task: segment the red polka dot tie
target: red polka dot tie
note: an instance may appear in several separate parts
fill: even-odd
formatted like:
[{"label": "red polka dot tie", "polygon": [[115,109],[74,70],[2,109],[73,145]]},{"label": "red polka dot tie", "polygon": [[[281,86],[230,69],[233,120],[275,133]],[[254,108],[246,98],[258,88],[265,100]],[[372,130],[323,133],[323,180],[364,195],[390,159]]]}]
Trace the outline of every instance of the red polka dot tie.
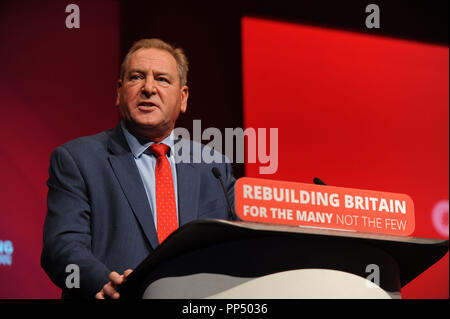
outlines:
[{"label": "red polka dot tie", "polygon": [[156,202],[157,212],[157,233],[160,244],[174,231],[178,228],[176,204],[174,190],[171,168],[169,161],[166,156],[170,146],[163,144],[151,144],[150,149],[157,159],[155,171]]}]

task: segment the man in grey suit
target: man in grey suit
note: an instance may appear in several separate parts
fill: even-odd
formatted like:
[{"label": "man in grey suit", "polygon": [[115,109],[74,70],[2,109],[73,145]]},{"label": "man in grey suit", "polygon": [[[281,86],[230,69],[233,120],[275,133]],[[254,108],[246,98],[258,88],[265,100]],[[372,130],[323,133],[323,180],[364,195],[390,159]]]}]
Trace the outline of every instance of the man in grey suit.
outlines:
[{"label": "man in grey suit", "polygon": [[[210,218],[229,219],[227,204],[219,182],[210,171],[213,166],[217,167],[224,178],[225,187],[233,205],[234,202],[234,179],[231,166],[222,155],[217,154],[220,163],[206,163],[193,159],[193,153],[182,157],[192,159],[187,162],[178,161],[177,149],[193,151],[195,142],[175,138],[173,132],[178,115],[187,110],[188,90],[186,84],[188,65],[184,52],[158,39],[144,39],[135,43],[124,59],[118,84],[117,104],[121,120],[116,128],[94,135],[73,140],[55,149],[51,156],[48,183],[48,209],[44,226],[44,244],[41,259],[41,265],[54,283],[63,289],[63,297],[104,298],[120,298],[117,289],[129,273],[169,235],[178,227],[198,218]],[[71,265],[78,267],[80,276],[80,287],[71,288],[66,285],[67,269]],[[155,149],[163,146],[163,152],[156,155]],[[169,218],[165,215],[174,212]]]}]

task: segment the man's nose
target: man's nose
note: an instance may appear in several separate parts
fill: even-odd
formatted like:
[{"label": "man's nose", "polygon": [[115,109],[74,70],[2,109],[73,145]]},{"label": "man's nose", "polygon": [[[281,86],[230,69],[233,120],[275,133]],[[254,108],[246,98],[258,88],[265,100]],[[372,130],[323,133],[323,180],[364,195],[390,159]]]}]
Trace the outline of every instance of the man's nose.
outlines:
[{"label": "man's nose", "polygon": [[142,88],[142,95],[143,93],[146,97],[150,97],[152,95],[156,94],[156,87],[155,85],[156,83],[152,76],[148,76],[150,77],[147,77]]}]

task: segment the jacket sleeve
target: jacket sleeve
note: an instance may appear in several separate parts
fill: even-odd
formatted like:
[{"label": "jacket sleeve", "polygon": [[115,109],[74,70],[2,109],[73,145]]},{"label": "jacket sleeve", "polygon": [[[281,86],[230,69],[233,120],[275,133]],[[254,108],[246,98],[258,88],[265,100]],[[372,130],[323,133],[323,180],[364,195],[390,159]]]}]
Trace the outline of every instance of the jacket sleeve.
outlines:
[{"label": "jacket sleeve", "polygon": [[[83,175],[74,159],[65,147],[61,146],[53,151],[50,160],[49,178],[47,182],[48,189],[47,204],[48,209],[44,224],[43,235],[43,249],[41,257],[41,265],[52,281],[63,290],[63,295],[80,298],[93,298],[107,281],[110,270],[91,253],[91,230],[90,226],[91,214],[91,209],[88,190]],[[75,282],[74,277],[68,277],[76,274],[72,268],[79,269],[79,287],[72,287]],[[68,289],[67,281],[72,283]]]},{"label": "jacket sleeve", "polygon": [[[230,163],[226,163],[225,166],[225,171],[226,171],[224,183],[232,206],[235,211],[236,211],[235,206],[235,184],[236,180],[233,174],[233,171],[232,166]],[[239,220],[240,220],[238,216],[236,216]]]}]

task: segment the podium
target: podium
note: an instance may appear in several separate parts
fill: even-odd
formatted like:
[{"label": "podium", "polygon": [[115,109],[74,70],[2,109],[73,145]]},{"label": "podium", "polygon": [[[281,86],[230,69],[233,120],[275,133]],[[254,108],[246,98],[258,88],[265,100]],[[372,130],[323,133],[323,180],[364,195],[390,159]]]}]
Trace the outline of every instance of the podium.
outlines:
[{"label": "podium", "polygon": [[393,236],[326,229],[211,219],[199,219],[182,226],[173,233],[133,271],[119,290],[122,299],[192,299],[209,298],[232,299],[292,299],[315,298],[319,299],[338,298],[378,298],[401,298],[401,288],[443,257],[448,252],[448,240]]}]

